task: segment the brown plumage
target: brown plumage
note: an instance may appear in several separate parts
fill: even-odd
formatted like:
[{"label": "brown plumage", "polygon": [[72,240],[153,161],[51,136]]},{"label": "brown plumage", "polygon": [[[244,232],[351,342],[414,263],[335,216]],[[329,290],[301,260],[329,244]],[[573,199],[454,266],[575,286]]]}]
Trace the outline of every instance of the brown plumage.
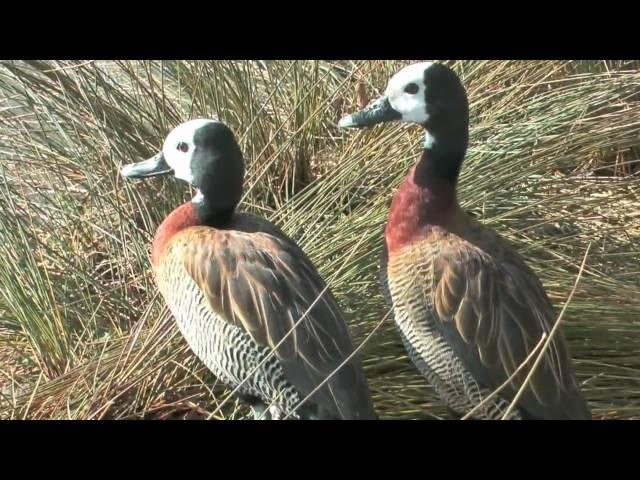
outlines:
[{"label": "brown plumage", "polygon": [[[174,171],[190,179],[200,191],[198,198],[179,207],[166,218],[156,232],[152,252],[153,269],[160,290],[191,348],[222,382],[237,390],[238,396],[253,407],[256,417],[266,414],[270,418],[370,419],[375,417],[370,400],[366,379],[357,358],[352,356],[354,348],[342,313],[330,291],[304,252],[276,226],[256,216],[233,212],[238,192],[222,199],[216,194],[237,182],[236,188],[241,189],[242,169],[229,172],[230,164],[243,161],[230,131],[219,122],[189,123],[191,128],[178,127],[178,134],[170,133],[163,150],[163,156]],[[185,142],[194,145],[193,154],[188,160],[189,172],[184,174],[180,163],[186,159],[173,153],[176,144],[182,149]],[[126,176],[142,176],[135,170],[125,172]]]},{"label": "brown plumage", "polygon": [[[430,317],[434,327],[433,336],[443,338],[452,349],[459,362],[458,367],[466,371],[477,381],[484,396],[496,389],[511,376],[541,339],[543,333],[549,334],[557,316],[538,278],[506,241],[495,232],[484,227],[461,210],[456,204],[441,224],[417,229],[406,243],[386,242],[393,246],[383,270],[390,300],[402,318],[404,314],[415,322],[430,321],[422,318],[425,314]],[[562,332],[556,332],[554,340],[519,402],[525,416],[536,418],[586,418],[589,413],[576,381],[571,359]],[[528,371],[526,366],[499,395],[509,401],[515,396]],[[477,417],[498,417],[504,410],[493,410],[490,403],[486,412],[479,411]],[[474,407],[475,403],[457,400],[465,406],[457,409],[460,416]],[[391,213],[405,207],[392,202]],[[409,276],[414,276],[411,286],[402,280]],[[411,327],[403,324],[400,328],[409,331]],[[481,392],[470,392],[471,397]],[[393,222],[387,229],[393,231]]]},{"label": "brown plumage", "polygon": [[[549,334],[557,316],[538,278],[511,246],[495,232],[483,226],[461,210],[456,199],[458,173],[466,152],[468,133],[468,106],[463,87],[450,69],[438,64],[414,64],[401,71],[390,81],[386,96],[367,109],[343,120],[343,126],[362,127],[385,121],[408,118],[424,126],[427,132],[424,151],[417,165],[413,167],[394,195],[385,232],[385,245],[381,269],[381,279],[386,299],[393,308],[395,319],[410,357],[452,411],[461,416],[471,411],[512,375],[536,346],[544,333]],[[559,330],[510,417],[516,419],[589,419],[591,415],[576,380],[573,363],[563,333]],[[495,419],[503,416],[533,364],[532,360],[498,395],[474,413],[473,418]]]}]

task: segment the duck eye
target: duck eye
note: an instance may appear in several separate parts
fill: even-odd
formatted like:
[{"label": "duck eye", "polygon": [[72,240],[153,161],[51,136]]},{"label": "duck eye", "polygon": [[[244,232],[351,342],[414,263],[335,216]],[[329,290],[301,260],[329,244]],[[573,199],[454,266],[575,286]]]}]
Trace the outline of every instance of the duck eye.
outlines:
[{"label": "duck eye", "polygon": [[405,92],[413,95],[417,93],[419,89],[418,85],[414,83],[409,83],[404,89]]},{"label": "duck eye", "polygon": [[177,149],[182,152],[185,153],[189,150],[189,148],[188,144],[184,142],[181,142],[177,144]]}]

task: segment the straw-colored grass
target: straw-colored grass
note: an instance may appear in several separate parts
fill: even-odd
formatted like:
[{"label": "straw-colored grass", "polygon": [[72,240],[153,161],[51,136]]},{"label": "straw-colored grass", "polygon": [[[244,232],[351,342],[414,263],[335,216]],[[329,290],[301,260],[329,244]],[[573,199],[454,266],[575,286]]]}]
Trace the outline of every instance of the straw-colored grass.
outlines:
[{"label": "straw-colored grass", "polygon": [[[380,93],[390,75],[406,62],[245,61],[171,62],[80,62],[2,61],[0,69],[0,335],[0,418],[207,418],[245,418],[247,410],[233,400],[223,403],[229,392],[190,353],[157,293],[149,267],[148,250],[155,227],[169,211],[192,194],[189,187],[170,179],[125,183],[119,176],[119,166],[155,154],[168,130],[184,119],[216,115],[236,132],[247,161],[246,193],[241,208],[272,219],[301,244],[329,282],[345,311],[357,343],[367,336],[386,314],[377,278],[383,230],[391,194],[419,154],[422,132],[417,128],[391,124],[358,132],[344,132],[335,127],[338,119]],[[461,175],[459,197],[464,208],[511,240],[540,276],[559,311],[572,288],[588,244],[592,244],[577,290],[562,320],[584,389],[596,418],[640,418],[640,160],[640,62],[476,61],[450,63],[462,76],[471,100],[471,145]],[[406,357],[391,319],[387,319],[361,350],[376,409],[381,418],[442,418],[446,411]]]}]

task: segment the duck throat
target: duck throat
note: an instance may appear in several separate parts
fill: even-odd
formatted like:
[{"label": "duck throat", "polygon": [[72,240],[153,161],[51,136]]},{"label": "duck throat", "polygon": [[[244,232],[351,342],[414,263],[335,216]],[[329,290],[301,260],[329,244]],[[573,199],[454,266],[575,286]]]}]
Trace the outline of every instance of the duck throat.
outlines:
[{"label": "duck throat", "polygon": [[158,228],[154,237],[151,253],[152,267],[157,265],[166,246],[174,235],[187,228],[195,226],[208,226],[216,228],[225,228],[231,221],[235,211],[235,205],[231,207],[225,206],[216,206],[205,197],[201,192],[197,192],[196,196],[190,201],[186,202],[178,207],[168,215]]},{"label": "duck throat", "polygon": [[197,211],[196,206],[191,200],[178,207],[169,214],[160,225],[156,231],[152,245],[151,254],[151,262],[154,269],[156,268],[160,260],[162,254],[166,246],[173,236],[183,230],[192,226],[196,226],[201,224]]},{"label": "duck throat", "polygon": [[428,135],[425,142],[425,148],[419,161],[409,172],[395,194],[392,201],[385,233],[385,238],[389,252],[396,250],[435,230],[447,227],[455,217],[458,207],[456,192],[457,179],[466,149],[466,142],[462,148],[439,138]]},{"label": "duck throat", "polygon": [[454,130],[440,131],[425,131],[424,149],[421,158],[416,167],[416,183],[427,188],[432,184],[449,183],[456,187],[461,166],[465,157],[468,143],[468,128],[465,126]]}]

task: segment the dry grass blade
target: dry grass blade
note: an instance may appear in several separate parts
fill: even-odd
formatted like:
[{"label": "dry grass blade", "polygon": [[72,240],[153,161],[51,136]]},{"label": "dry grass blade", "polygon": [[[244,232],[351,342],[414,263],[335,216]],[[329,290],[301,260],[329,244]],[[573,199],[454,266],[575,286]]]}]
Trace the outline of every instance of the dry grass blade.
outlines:
[{"label": "dry grass blade", "polygon": [[[4,374],[0,376],[1,418],[160,418],[211,417],[245,419],[249,411],[226,399],[231,390],[217,383],[184,343],[158,297],[149,266],[148,250],[155,228],[169,211],[193,193],[172,179],[124,184],[117,174],[121,165],[153,154],[170,127],[187,118],[216,115],[236,132],[247,160],[246,196],[240,208],[273,220],[301,245],[330,285],[347,315],[355,343],[360,346],[387,311],[378,285],[379,258],[390,196],[419,154],[421,131],[394,125],[346,134],[335,126],[339,117],[382,91],[389,76],[407,61],[1,61],[0,66],[0,253],[6,260],[0,266],[0,357]],[[464,208],[511,240],[541,278],[553,302],[561,303],[570,291],[587,243],[593,243],[587,268],[562,323],[595,418],[640,418],[640,274],[640,141],[640,62],[541,61],[448,61],[459,72],[469,92],[471,107],[471,143],[460,181],[459,198]],[[379,418],[429,418],[445,416],[445,409],[409,361],[392,322],[386,322],[360,352]]]},{"label": "dry grass blade", "polygon": [[317,391],[323,386],[347,363],[358,354],[359,351],[369,342],[372,337],[379,329],[386,320],[390,317],[393,312],[391,308],[390,308],[385,315],[373,328],[354,350],[351,354],[346,357],[334,370],[328,374],[326,378],[320,383],[299,402],[293,410],[285,416],[285,419],[290,418],[297,410],[301,406]]},{"label": "dry grass blade", "polygon": [[[209,417],[209,418],[213,417],[233,396],[264,364],[276,355],[277,350],[294,332],[298,327],[302,321],[306,319],[309,313],[318,302],[330,288],[330,284],[328,281],[323,289],[316,297],[301,316],[283,336],[281,340],[275,345],[270,353],[261,361],[257,363],[255,367],[248,372],[242,380],[230,393]],[[358,249],[354,249],[351,254],[355,253]],[[297,408],[304,403],[301,401]],[[323,383],[328,380],[328,377]],[[273,402],[270,406],[269,407],[273,406]]]},{"label": "dry grass blade", "polygon": [[549,334],[533,365],[515,396],[501,419],[506,420],[514,409],[536,371],[552,341],[559,327],[564,314],[574,295],[585,267],[591,245],[589,242],[579,271],[576,280],[567,300],[557,319],[549,333]]},{"label": "dry grass blade", "polygon": [[466,420],[473,417],[473,414],[482,408],[486,404],[498,395],[503,389],[507,387],[518,374],[534,357],[547,338],[547,334],[543,333],[539,341],[525,359],[503,383],[480,402],[472,409],[463,416],[460,420]]}]

